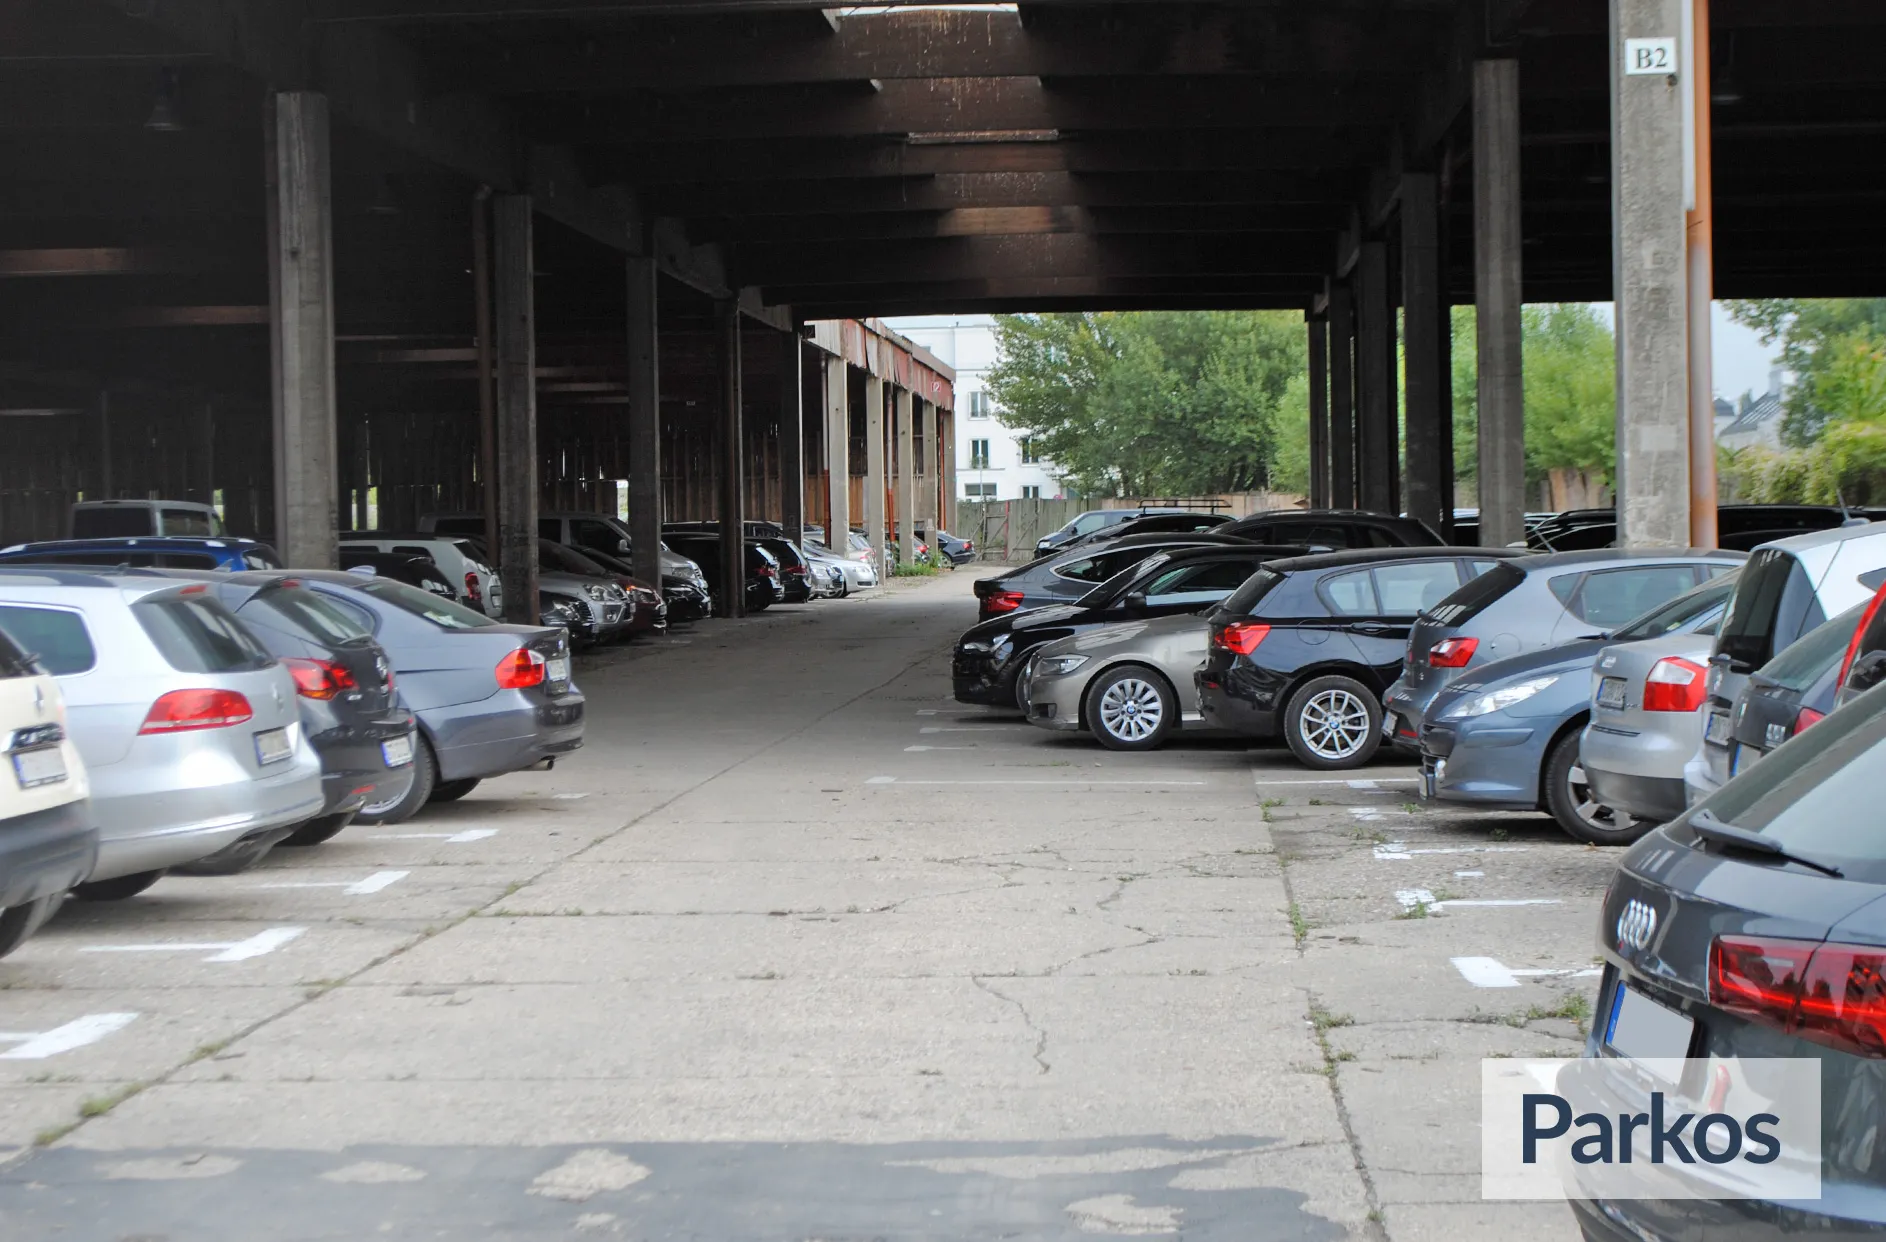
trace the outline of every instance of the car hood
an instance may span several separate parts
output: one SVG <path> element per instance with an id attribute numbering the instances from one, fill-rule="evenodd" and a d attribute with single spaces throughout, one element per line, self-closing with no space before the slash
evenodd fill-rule
<path id="1" fill-rule="evenodd" d="M 1013 614 L 1012 630 L 1022 631 L 1065 623 L 1093 611 L 1073 605 L 1049 605 L 1025 610 Z"/>
<path id="2" fill-rule="evenodd" d="M 1057 654 L 1099 654 L 1116 652 L 1122 648 L 1131 649 L 1175 633 L 1206 628 L 1206 623 L 1201 616 L 1190 614 L 1119 622 L 1101 626 L 1048 644 L 1042 649 Z"/>

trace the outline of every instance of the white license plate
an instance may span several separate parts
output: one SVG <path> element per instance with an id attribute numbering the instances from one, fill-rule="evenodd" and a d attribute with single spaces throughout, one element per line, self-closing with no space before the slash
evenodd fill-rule
<path id="1" fill-rule="evenodd" d="M 293 752 L 293 747 L 285 727 L 258 732 L 255 736 L 255 746 L 258 762 L 263 765 L 275 763 L 289 758 Z"/>
<path id="2" fill-rule="evenodd" d="M 1605 1045 L 1620 1055 L 1643 1063 L 1647 1071 L 1673 1082 L 1680 1073 L 1681 1065 L 1669 1065 L 1687 1057 L 1693 1039 L 1694 1019 L 1631 990 L 1621 980 L 1615 991 L 1605 1033 Z"/>
<path id="3" fill-rule="evenodd" d="M 1730 719 L 1727 713 L 1713 711 L 1708 714 L 1705 731 L 1705 740 L 1718 745 L 1726 744 L 1730 735 Z"/>
<path id="4" fill-rule="evenodd" d="M 565 682 L 569 680 L 570 672 L 569 658 L 560 656 L 549 659 L 546 664 L 546 680 L 555 683 Z"/>
<path id="5" fill-rule="evenodd" d="M 1385 738 L 1392 739 L 1396 736 L 1399 725 L 1399 716 L 1393 712 L 1384 712 L 1382 723 L 1382 733 Z"/>
<path id="6" fill-rule="evenodd" d="M 1598 707 L 1622 711 L 1626 706 L 1627 686 L 1625 679 L 1614 677 L 1603 677 L 1595 701 Z"/>
<path id="7" fill-rule="evenodd" d="M 411 763 L 414 755 L 412 738 L 410 734 L 383 741 L 382 745 L 383 759 L 386 766 L 391 768 L 404 766 Z"/>
<path id="8" fill-rule="evenodd" d="M 62 782 L 67 779 L 67 771 L 60 748 L 55 745 L 16 753 L 11 756 L 16 777 L 20 788 L 26 789 Z"/>

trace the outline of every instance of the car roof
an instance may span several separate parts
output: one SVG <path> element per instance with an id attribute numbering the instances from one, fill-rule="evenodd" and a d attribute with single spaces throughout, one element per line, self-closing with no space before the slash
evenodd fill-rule
<path id="1" fill-rule="evenodd" d="M 1739 551 L 1709 548 L 1608 548 L 1541 553 L 1528 556 L 1519 567 L 1529 574 L 1546 570 L 1636 562 L 1678 559 L 1702 559 L 1743 562 L 1748 554 Z"/>
<path id="2" fill-rule="evenodd" d="M 1777 548 L 1794 553 L 1813 550 L 1822 547 L 1844 543 L 1857 538 L 1886 535 L 1886 523 L 1873 522 L 1863 525 L 1841 526 L 1794 535 L 1759 545 L 1760 548 Z"/>
<path id="3" fill-rule="evenodd" d="M 1286 574 L 1405 560 L 1441 559 L 1468 557 L 1515 559 L 1528 556 L 1522 550 L 1509 548 L 1426 546 L 1418 547 L 1348 549 L 1289 558 L 1273 562 L 1268 568 Z"/>
<path id="4" fill-rule="evenodd" d="M 13 566 L 0 563 L 0 587 L 54 587 L 66 589 L 99 589 L 140 596 L 169 588 L 187 585 L 196 579 L 187 573 L 136 569 L 123 572 L 49 566 Z M 219 580 L 232 575 L 203 571 L 202 580 Z"/>
<path id="5" fill-rule="evenodd" d="M 1213 532 L 1145 532 L 1083 545 L 1069 550 L 1069 554 L 1091 555 L 1099 551 L 1148 546 L 1195 544 L 1203 546 L 1240 547 L 1254 546 L 1250 541 Z"/>
<path id="6" fill-rule="evenodd" d="M 1307 551 L 1302 545 L 1271 545 L 1239 541 L 1195 547 L 1182 547 L 1174 549 L 1166 558 L 1164 565 L 1228 555 L 1249 556 L 1279 560 L 1283 558 L 1302 559 Z"/>
<path id="7" fill-rule="evenodd" d="M 119 549 L 201 550 L 207 548 L 262 546 L 260 541 L 237 536 L 168 536 L 158 535 L 38 541 L 7 546 L 3 551 L 109 551 Z"/>

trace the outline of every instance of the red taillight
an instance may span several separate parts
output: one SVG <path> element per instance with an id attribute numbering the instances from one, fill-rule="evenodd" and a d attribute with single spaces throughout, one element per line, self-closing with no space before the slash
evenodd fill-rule
<path id="1" fill-rule="evenodd" d="M 1005 590 L 998 590 L 990 595 L 984 602 L 985 611 L 992 613 L 1001 613 L 1013 611 L 1019 608 L 1025 597 L 1023 593 Z"/>
<path id="2" fill-rule="evenodd" d="M 1212 646 L 1241 655 L 1250 655 L 1264 640 L 1272 628 L 1266 624 L 1243 622 L 1233 622 L 1213 629 L 1210 640 Z"/>
<path id="3" fill-rule="evenodd" d="M 321 700 L 330 700 L 339 693 L 357 688 L 357 683 L 348 669 L 336 663 L 316 659 L 291 657 L 280 660 L 295 680 L 300 696 Z"/>
<path id="4" fill-rule="evenodd" d="M 1665 657 L 1656 663 L 1646 678 L 1643 699 L 1643 711 L 1692 713 L 1701 707 L 1706 691 L 1707 669 L 1692 661 L 1677 657 Z"/>
<path id="5" fill-rule="evenodd" d="M 540 653 L 524 647 L 510 653 L 499 662 L 495 670 L 498 686 L 502 689 L 524 689 L 542 684 L 546 677 L 546 658 Z"/>
<path id="6" fill-rule="evenodd" d="M 140 729 L 140 734 L 158 734 L 228 727 L 242 724 L 254 718 L 249 701 L 239 692 L 217 689 L 189 689 L 167 692 L 152 705 Z"/>
<path id="7" fill-rule="evenodd" d="M 756 570 L 757 576 L 764 578 L 772 578 L 777 576 L 774 569 L 771 565 L 762 565 Z"/>
<path id="8" fill-rule="evenodd" d="M 807 576 L 808 572 L 808 568 L 803 565 L 786 566 L 785 572 L 789 575 L 801 577 Z"/>
<path id="9" fill-rule="evenodd" d="M 467 571 L 464 576 L 464 586 L 466 599 L 471 602 L 481 602 L 481 591 L 477 574 L 473 571 Z"/>
<path id="10" fill-rule="evenodd" d="M 1814 709 L 1804 707 L 1799 710 L 1793 732 L 1797 734 L 1825 718 L 1825 714 Z"/>
<path id="11" fill-rule="evenodd" d="M 1478 639 L 1469 637 L 1449 637 L 1435 644 L 1428 653 L 1428 665 L 1437 668 L 1460 668 L 1466 666 L 1477 650 Z"/>
<path id="12" fill-rule="evenodd" d="M 1720 1008 L 1777 1027 L 1801 1038 L 1867 1057 L 1886 1057 L 1886 948 L 1742 936 L 1719 936 L 1711 946 L 1709 982 L 1710 1001 Z"/>

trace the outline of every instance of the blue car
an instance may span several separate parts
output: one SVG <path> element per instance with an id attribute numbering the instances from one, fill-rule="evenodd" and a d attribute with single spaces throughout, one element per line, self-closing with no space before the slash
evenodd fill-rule
<path id="1" fill-rule="evenodd" d="M 24 543 L 0 549 L 0 564 L 34 564 L 70 566 L 208 570 L 230 572 L 257 569 L 282 569 L 280 555 L 268 544 L 241 537 L 146 536 L 136 537 L 59 540 Z"/>
<path id="2" fill-rule="evenodd" d="M 1546 812 L 1574 839 L 1595 844 L 1629 844 L 1655 825 L 1596 803 L 1580 760 L 1580 738 L 1591 714 L 1592 668 L 1606 647 L 1685 634 L 1712 635 L 1720 623 L 1738 575 L 1730 572 L 1680 595 L 1609 635 L 1595 635 L 1486 664 L 1442 690 L 1427 712 L 1419 734 L 1424 798 L 1491 808 Z"/>

